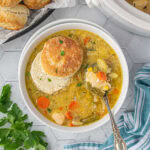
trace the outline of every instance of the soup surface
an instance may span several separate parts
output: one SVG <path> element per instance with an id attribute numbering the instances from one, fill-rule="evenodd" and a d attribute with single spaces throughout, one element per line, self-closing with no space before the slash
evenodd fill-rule
<path id="1" fill-rule="evenodd" d="M 150 14 L 150 0 L 125 0 L 136 8 L 146 13 Z"/>
<path id="2" fill-rule="evenodd" d="M 70 30 L 66 30 L 55 33 L 46 38 L 46 39 L 37 45 L 27 63 L 25 79 L 26 79 L 26 87 L 30 98 L 33 103 L 38 110 L 47 118 L 53 122 L 65 126 L 69 126 L 71 127 L 87 125 L 96 121 L 102 118 L 108 112 L 102 98 L 92 94 L 85 86 L 85 81 L 86 73 L 89 72 L 95 73 L 96 76 L 101 79 L 104 84 L 103 89 L 109 90 L 108 99 L 109 97 L 109 103 L 112 108 L 116 103 L 121 91 L 122 85 L 122 71 L 120 63 L 118 58 L 116 54 L 112 48 L 101 38 L 97 35 L 93 33 L 83 30 L 74 29 Z M 66 86 L 59 90 L 50 94 L 41 91 L 34 82 L 31 74 L 31 70 L 33 62 L 38 54 L 42 52 L 45 42 L 53 38 L 60 36 L 67 37 L 74 40 L 78 42 L 84 52 L 82 64 L 80 68 L 70 79 L 70 83 Z M 47 82 L 52 82 L 52 79 L 47 78 Z M 66 54 L 63 52 L 61 52 L 61 58 Z M 42 77 L 39 77 L 39 80 L 42 81 Z M 43 105 L 42 101 L 46 102 Z"/>

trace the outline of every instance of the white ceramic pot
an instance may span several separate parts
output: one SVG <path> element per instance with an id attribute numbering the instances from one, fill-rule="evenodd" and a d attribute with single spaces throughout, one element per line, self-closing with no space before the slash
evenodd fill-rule
<path id="1" fill-rule="evenodd" d="M 83 132 L 91 130 L 103 125 L 104 124 L 108 121 L 109 121 L 109 117 L 107 114 L 105 117 L 98 121 L 92 124 L 86 126 L 80 127 L 68 127 L 60 126 L 52 122 L 43 116 L 35 107 L 32 103 L 28 95 L 25 83 L 25 69 L 29 58 L 34 49 L 37 45 L 40 42 L 48 36 L 56 32 L 67 29 L 81 29 L 89 31 L 99 35 L 101 37 L 114 49 L 118 56 L 122 67 L 123 73 L 123 84 L 121 93 L 119 98 L 116 104 L 113 109 L 114 115 L 118 112 L 122 105 L 125 99 L 127 92 L 128 88 L 129 78 L 127 63 L 121 49 L 115 40 L 101 27 L 88 21 L 86 21 L 75 19 L 65 19 L 67 20 L 62 20 L 53 22 L 43 27 L 32 36 L 26 44 L 22 53 L 19 64 L 19 73 L 18 71 L 19 79 L 19 84 L 22 97 L 25 103 L 32 114 L 40 121 L 44 124 L 52 128 L 53 128 L 66 132 L 75 132 L 75 133 L 79 132 Z"/>
<path id="2" fill-rule="evenodd" d="M 131 32 L 145 36 L 150 36 L 150 15 L 143 12 L 135 8 L 131 5 L 129 4 L 124 0 L 93 0 L 94 3 L 95 1 L 94 5 L 100 8 L 101 7 L 103 9 L 104 13 L 108 15 L 109 17 L 114 19 L 120 23 L 121 23 L 121 26 L 124 27 Z"/>

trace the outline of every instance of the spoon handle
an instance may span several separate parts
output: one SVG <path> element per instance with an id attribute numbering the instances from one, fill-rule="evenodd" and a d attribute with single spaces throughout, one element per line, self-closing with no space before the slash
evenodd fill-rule
<path id="1" fill-rule="evenodd" d="M 118 128 L 115 122 L 111 109 L 109 105 L 108 99 L 106 94 L 104 97 L 104 101 L 107 107 L 109 114 L 112 126 L 114 137 L 115 150 L 127 150 L 126 144 L 123 139 L 120 135 L 119 129 Z"/>

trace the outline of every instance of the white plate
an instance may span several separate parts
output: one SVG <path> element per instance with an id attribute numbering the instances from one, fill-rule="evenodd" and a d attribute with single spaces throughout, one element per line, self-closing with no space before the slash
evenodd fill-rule
<path id="1" fill-rule="evenodd" d="M 79 127 L 68 127 L 60 126 L 50 121 L 41 114 L 35 107 L 32 103 L 28 95 L 25 84 L 25 70 L 27 62 L 30 56 L 37 44 L 47 37 L 49 35 L 62 30 L 69 29 L 81 29 L 89 31 L 97 34 L 105 40 L 108 44 L 112 46 L 112 47 L 116 52 L 120 60 L 121 65 L 123 70 L 123 84 L 122 91 L 118 100 L 116 104 L 113 109 L 114 115 L 118 112 L 122 105 L 125 99 L 127 93 L 128 87 L 129 77 L 127 63 L 121 49 L 117 43 L 110 35 L 110 34 L 101 27 L 95 24 L 95 26 L 90 24 L 93 24 L 91 23 L 84 23 L 87 21 L 67 20 L 62 20 L 51 23 L 42 28 L 33 35 L 26 44 L 20 59 L 19 66 L 19 83 L 21 94 L 23 98 L 25 103 L 34 116 L 46 125 L 53 128 L 63 131 L 68 132 L 83 132 L 91 130 L 103 125 L 105 123 L 109 120 L 109 116 L 107 114 L 105 117 L 98 121 L 94 123 L 87 126 Z"/>

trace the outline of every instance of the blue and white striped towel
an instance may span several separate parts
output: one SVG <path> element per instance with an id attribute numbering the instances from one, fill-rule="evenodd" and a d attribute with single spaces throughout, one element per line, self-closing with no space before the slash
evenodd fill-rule
<path id="1" fill-rule="evenodd" d="M 120 132 L 125 141 L 127 145 L 128 150 L 150 150 L 150 63 L 149 63 L 145 65 L 136 73 L 135 80 L 135 86 L 134 101 L 135 105 L 134 112 L 124 112 L 122 116 L 120 118 L 117 124 L 120 130 Z M 114 142 L 113 135 L 111 135 L 107 141 L 103 144 L 91 143 L 81 143 L 66 145 L 64 147 L 65 150 L 113 150 L 114 148 Z"/>

